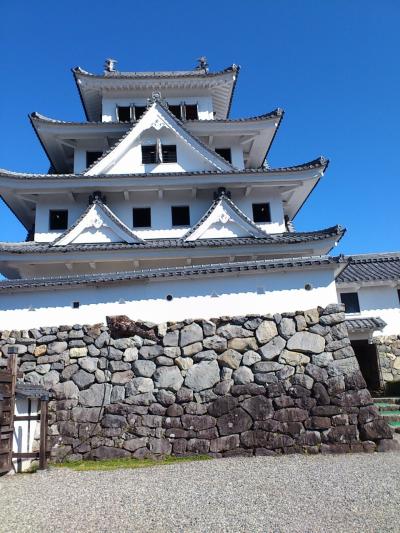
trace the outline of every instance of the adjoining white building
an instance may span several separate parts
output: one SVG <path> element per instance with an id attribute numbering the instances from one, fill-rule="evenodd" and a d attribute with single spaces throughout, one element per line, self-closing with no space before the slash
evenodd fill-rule
<path id="1" fill-rule="evenodd" d="M 28 231 L 27 241 L 19 243 L 0 242 L 0 272 L 8 279 L 0 283 L 0 318 L 3 330 L 74 323 L 104 322 L 106 315 L 117 314 L 158 322 L 187 318 L 292 311 L 337 302 L 336 279 L 347 266 L 346 258 L 327 256 L 346 231 L 339 226 L 296 233 L 292 222 L 323 175 L 329 162 L 321 157 L 300 165 L 270 168 L 266 159 L 284 114 L 281 108 L 256 117 L 229 119 L 229 113 L 239 70 L 235 64 L 220 72 L 210 72 L 205 58 L 191 71 L 155 72 L 118 72 L 114 60 L 107 60 L 104 73 L 96 76 L 76 67 L 73 72 L 87 119 L 84 123 L 51 119 L 37 113 L 31 115 L 31 122 L 52 166 L 47 174 L 30 174 L 0 170 L 0 192 L 3 199 Z"/>
<path id="2" fill-rule="evenodd" d="M 336 280 L 338 296 L 338 301 L 343 303 L 345 307 L 350 338 L 361 368 L 368 385 L 372 389 L 387 388 L 400 395 L 400 253 L 387 253 L 385 254 L 374 254 L 356 255 L 346 258 L 348 265 L 338 276 Z"/>

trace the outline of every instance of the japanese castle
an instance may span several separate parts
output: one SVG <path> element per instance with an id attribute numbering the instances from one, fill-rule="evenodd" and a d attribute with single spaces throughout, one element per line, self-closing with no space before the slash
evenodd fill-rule
<path id="1" fill-rule="evenodd" d="M 191 318 L 295 311 L 337 302 L 342 292 L 352 294 L 358 290 L 344 282 L 348 259 L 328 255 L 345 233 L 343 227 L 313 228 L 306 232 L 295 232 L 293 220 L 324 174 L 329 161 L 321 156 L 306 162 L 271 169 L 266 160 L 285 113 L 279 108 L 258 116 L 230 119 L 230 110 L 240 70 L 236 64 L 214 73 L 203 56 L 193 70 L 157 72 L 123 72 L 116 69 L 116 60 L 107 60 L 103 74 L 92 74 L 78 67 L 72 71 L 87 121 L 70 122 L 32 113 L 29 119 L 50 162 L 49 173 L 32 174 L 0 170 L 0 196 L 27 230 L 27 242 L 0 242 L 0 272 L 6 279 L 0 282 L 0 316 L 3 328 L 16 329 L 64 324 L 104 322 L 107 315 L 126 314 L 131 318 L 157 322 Z M 383 321 L 364 325 L 368 334 L 385 326 Z M 344 302 L 354 306 L 354 297 L 343 297 Z M 335 281 L 342 278 L 343 292 Z"/>

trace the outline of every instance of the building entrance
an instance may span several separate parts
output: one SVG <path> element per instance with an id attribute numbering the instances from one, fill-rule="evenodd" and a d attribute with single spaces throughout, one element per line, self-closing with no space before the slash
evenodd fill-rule
<path id="1" fill-rule="evenodd" d="M 380 379 L 380 372 L 376 345 L 370 343 L 366 340 L 352 340 L 351 344 L 353 348 L 360 367 L 360 370 L 366 382 L 367 386 L 370 391 L 375 391 L 379 390 L 381 386 Z"/>

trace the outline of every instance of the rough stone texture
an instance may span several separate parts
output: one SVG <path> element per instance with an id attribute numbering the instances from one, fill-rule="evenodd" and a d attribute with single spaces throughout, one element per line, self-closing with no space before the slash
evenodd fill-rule
<path id="1" fill-rule="evenodd" d="M 20 370 L 26 382 L 43 384 L 50 391 L 48 440 L 53 459 L 68 458 L 149 457 L 168 454 L 209 453 L 217 456 L 244 455 L 270 455 L 296 453 L 336 453 L 393 449 L 392 432 L 373 404 L 350 345 L 340 305 L 301 312 L 277 314 L 273 316 L 223 317 L 210 321 L 194 320 L 156 325 L 145 322 L 134 322 L 124 317 L 121 325 L 113 318 L 111 332 L 101 324 L 93 326 L 80 325 L 33 329 L 28 332 L 3 332 L 0 337 L 0 366 L 5 366 L 9 346 L 16 346 L 20 354 Z M 399 338 L 382 339 L 377 342 L 383 371 L 395 381 L 400 374 Z"/>
<path id="2" fill-rule="evenodd" d="M 185 386 L 197 392 L 213 387 L 220 379 L 220 373 L 218 363 L 215 361 L 207 362 L 209 361 L 203 361 L 191 367 L 188 372 L 185 379 Z"/>
<path id="3" fill-rule="evenodd" d="M 307 353 L 318 354 L 323 352 L 325 347 L 325 339 L 319 335 L 305 331 L 300 332 L 296 332 L 293 336 L 289 338 L 287 345 L 288 350 L 298 351 L 303 353 Z"/>
<path id="4" fill-rule="evenodd" d="M 397 395 L 400 393 L 400 335 L 395 335 L 391 336 L 381 336 L 373 338 L 372 340 L 376 347 L 379 359 L 382 374 L 383 388 L 386 393 Z"/>

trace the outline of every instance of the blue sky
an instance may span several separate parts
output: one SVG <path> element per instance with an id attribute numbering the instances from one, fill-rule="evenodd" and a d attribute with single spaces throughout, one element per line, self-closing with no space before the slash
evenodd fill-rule
<path id="1" fill-rule="evenodd" d="M 323 228 L 339 223 L 347 228 L 347 234 L 335 251 L 347 254 L 399 250 L 399 147 L 400 91 L 399 44 L 400 2 L 396 0 L 219 0 L 152 2 L 119 0 L 30 2 L 24 1 L 3 3 L 0 45 L 2 50 L 1 121 L 0 167 L 18 171 L 43 172 L 48 171 L 48 161 L 27 119 L 27 113 L 34 111 L 65 120 L 85 120 L 70 69 L 77 65 L 93 72 L 101 72 L 105 57 L 117 58 L 119 70 L 152 70 L 191 69 L 200 55 L 206 55 L 213 71 L 237 62 L 242 67 L 231 113 L 232 117 L 251 116 L 282 107 L 287 112 L 269 155 L 270 166 L 283 166 L 306 162 L 322 154 L 331 159 L 327 172 L 295 220 L 296 229 L 303 231 Z M 25 240 L 25 230 L 3 204 L 0 208 L 0 241 Z"/>

